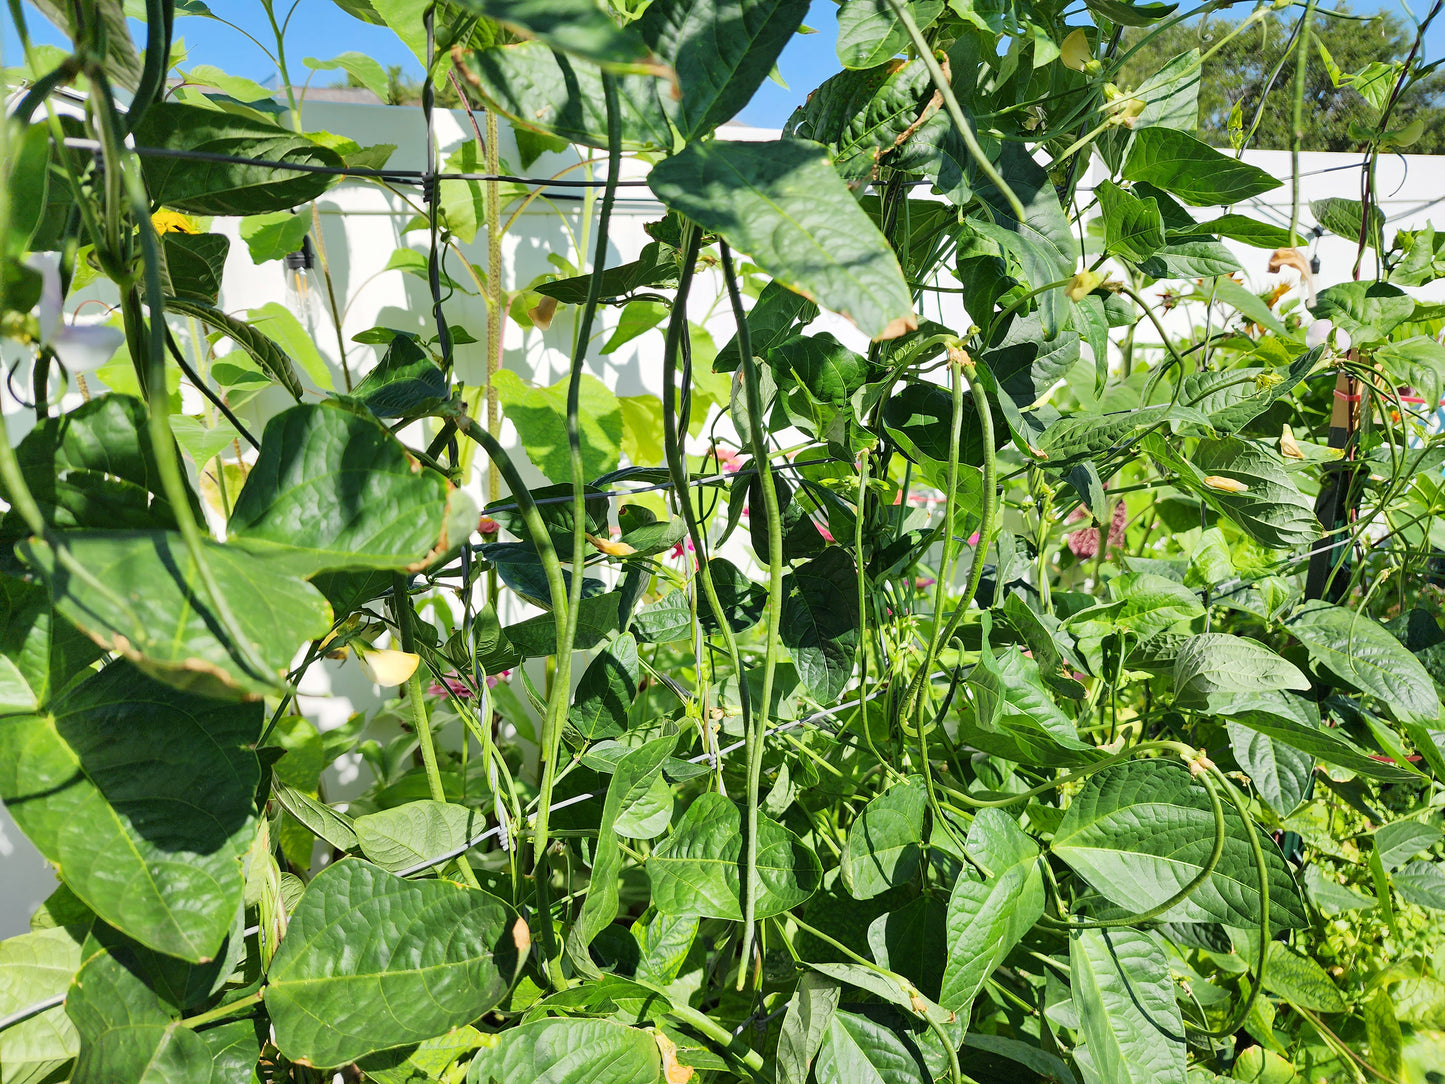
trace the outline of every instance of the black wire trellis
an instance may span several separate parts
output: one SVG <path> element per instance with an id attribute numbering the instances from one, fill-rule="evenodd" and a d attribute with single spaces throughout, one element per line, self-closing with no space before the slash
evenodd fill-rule
<path id="1" fill-rule="evenodd" d="M 411 184 L 423 188 L 432 181 L 490 181 L 516 183 L 534 187 L 603 188 L 603 181 L 591 180 L 540 178 L 503 174 L 435 172 L 423 170 L 393 169 L 343 166 L 338 167 L 306 162 L 266 159 L 176 148 L 135 146 L 128 149 L 141 156 L 178 159 L 233 165 L 245 165 L 303 173 L 380 180 L 396 184 Z M 100 141 L 79 137 L 65 137 L 65 148 L 95 152 L 102 150 Z M 618 180 L 617 185 L 632 187 L 647 187 L 647 180 Z"/>

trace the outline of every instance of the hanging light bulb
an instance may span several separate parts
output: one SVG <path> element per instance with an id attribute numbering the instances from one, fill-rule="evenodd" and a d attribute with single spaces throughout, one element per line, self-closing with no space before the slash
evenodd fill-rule
<path id="1" fill-rule="evenodd" d="M 286 284 L 286 305 L 308 329 L 314 325 L 316 315 L 315 308 L 319 304 L 317 285 L 315 281 L 315 253 L 308 235 L 303 237 L 300 249 L 286 254 L 283 261 Z"/>

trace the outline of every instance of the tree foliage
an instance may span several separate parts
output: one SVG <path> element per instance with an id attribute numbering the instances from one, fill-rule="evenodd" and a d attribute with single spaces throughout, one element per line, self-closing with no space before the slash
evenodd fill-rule
<path id="1" fill-rule="evenodd" d="M 1293 124 L 1293 89 L 1297 75 L 1296 53 L 1290 46 L 1297 18 L 1274 12 L 1241 29 L 1241 19 L 1211 16 L 1158 30 L 1135 28 L 1125 33 L 1121 53 L 1125 58 L 1121 83 L 1138 86 L 1172 57 L 1191 49 L 1216 50 L 1205 62 L 1199 76 L 1199 137 L 1215 146 L 1230 147 L 1241 132 L 1255 131 L 1248 145 L 1264 149 L 1289 149 Z M 1340 72 L 1353 73 L 1372 65 L 1404 63 L 1414 39 L 1413 31 L 1397 13 L 1386 9 L 1372 16 L 1356 15 L 1347 3 L 1319 9 L 1312 24 L 1313 55 L 1306 70 L 1301 147 L 1307 151 L 1353 151 L 1362 145 L 1358 133 L 1369 128 L 1379 109 L 1353 86 L 1333 78 L 1322 54 L 1327 53 Z M 1435 72 L 1413 84 L 1395 106 L 1393 126 L 1404 127 L 1418 119 L 1423 127 L 1418 138 L 1405 149 L 1408 153 L 1445 154 L 1445 76 Z"/>

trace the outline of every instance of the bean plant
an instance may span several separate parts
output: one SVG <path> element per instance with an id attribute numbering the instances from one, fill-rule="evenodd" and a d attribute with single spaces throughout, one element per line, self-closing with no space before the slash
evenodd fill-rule
<path id="1" fill-rule="evenodd" d="M 61 881 L 23 934 L 0 943 L 0 1080 L 92 1084 L 268 1081 L 863 1084 L 1437 1081 L 1445 1059 L 1441 566 L 1444 445 L 1430 424 L 1445 375 L 1445 307 L 1424 299 L 1445 266 L 1436 232 L 1389 228 L 1376 168 L 1419 134 L 1391 119 L 1400 96 L 1433 72 L 1421 20 L 1407 60 L 1342 73 L 1311 39 L 1329 12 L 1310 0 L 1263 3 L 1230 26 L 1287 25 L 1295 80 L 1271 86 L 1301 120 L 1305 69 L 1321 63 L 1375 118 L 1353 128 L 1361 197 L 1302 203 L 1300 168 L 1281 178 L 1244 160 L 1262 103 L 1240 102 L 1224 150 L 1195 138 L 1202 42 L 1132 87 L 1117 74 L 1149 35 L 1228 7 L 1125 0 L 845 0 L 837 10 L 839 71 L 812 92 L 774 140 L 736 141 L 719 129 L 750 101 L 806 18 L 807 0 L 338 0 L 337 16 L 389 25 L 423 64 L 424 171 L 388 166 L 391 149 L 308 129 L 286 47 L 288 14 L 261 0 L 287 100 L 216 69 L 178 68 L 176 17 L 218 17 L 199 0 L 36 0 L 73 42 L 70 52 L 33 44 L 21 0 L 9 4 L 24 63 L 4 126 L 0 282 L 11 440 L 0 442 L 0 798 Z M 419 274 L 427 302 L 413 326 L 342 334 L 347 299 L 318 226 L 317 201 L 338 183 L 382 187 L 417 210 L 393 267 Z M 323 320 L 305 328 L 282 301 L 238 315 L 221 302 L 234 216 L 253 260 L 308 264 Z M 501 256 L 519 208 L 570 181 L 582 199 L 575 250 L 528 283 Z M 379 707 L 323 732 L 296 699 L 307 673 L 359 668 L 383 691 Z M 618 398 L 586 370 L 640 335 L 661 355 L 660 394 Z M 543 388 L 506 355 L 509 324 L 540 334 L 555 320 L 570 375 Z M 614 258 L 612 216 L 626 171 L 659 206 L 635 259 Z M 1354 244 L 1353 276 L 1321 289 L 1305 252 L 1314 222 Z M 465 104 L 474 136 L 442 162 L 434 118 L 439 88 Z M 387 87 L 376 61 L 350 54 L 305 65 Z M 365 789 L 339 802 L 329 765 L 362 764 Z M 485 328 L 447 318 L 465 292 L 485 299 Z M 1248 201 L 1289 195 L 1288 223 L 1262 220 Z M 575 164 L 549 180 L 525 170 L 570 146 Z M 114 317 L 71 312 L 80 293 L 112 302 Z M 1278 288 L 1249 290 L 1267 264 Z"/>

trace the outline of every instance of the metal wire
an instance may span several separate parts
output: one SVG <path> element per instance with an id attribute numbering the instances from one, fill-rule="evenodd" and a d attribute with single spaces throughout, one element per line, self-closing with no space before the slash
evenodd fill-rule
<path id="1" fill-rule="evenodd" d="M 626 490 L 611 490 L 586 493 L 588 499 L 611 499 L 673 489 L 673 483 L 669 481 Z M 750 477 L 756 473 L 756 468 L 745 467 L 736 471 L 719 473 L 690 480 L 690 486 L 701 486 L 739 477 Z M 797 469 L 808 466 L 824 465 L 844 461 L 829 457 L 825 458 L 782 463 L 774 465 L 774 469 Z M 480 514 L 485 515 L 518 510 L 518 505 L 512 502 L 483 508 Z M 548 498 L 533 499 L 536 506 L 571 503 L 572 494 Z"/>
<path id="2" fill-rule="evenodd" d="M 431 173 L 422 170 L 382 169 L 359 167 L 336 167 L 313 163 L 281 161 L 183 149 L 138 146 L 131 149 L 140 156 L 178 159 L 238 165 L 250 165 L 294 172 L 384 180 L 390 183 L 424 186 L 429 176 L 438 181 L 492 181 L 516 183 L 535 187 L 602 188 L 604 182 L 593 180 L 559 179 L 528 177 L 504 174 L 466 173 Z M 64 141 L 66 148 L 90 151 L 101 150 L 100 141 L 68 136 Z M 647 187 L 648 180 L 618 180 L 620 186 Z"/>

